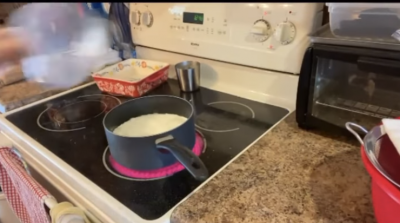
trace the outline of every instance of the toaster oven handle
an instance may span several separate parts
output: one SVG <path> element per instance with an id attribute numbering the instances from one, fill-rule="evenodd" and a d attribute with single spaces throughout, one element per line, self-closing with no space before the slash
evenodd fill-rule
<path id="1" fill-rule="evenodd" d="M 366 72 L 371 72 L 385 74 L 400 77 L 400 61 L 394 60 L 390 60 L 378 58 L 364 57 L 360 57 L 357 61 L 357 66 L 359 70 Z"/>

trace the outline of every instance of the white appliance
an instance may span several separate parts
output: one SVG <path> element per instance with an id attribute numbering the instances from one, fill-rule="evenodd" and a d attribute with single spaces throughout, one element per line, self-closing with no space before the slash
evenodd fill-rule
<path id="1" fill-rule="evenodd" d="M 285 108 L 291 112 L 295 109 L 295 105 L 298 77 L 303 54 L 309 43 L 307 35 L 321 24 L 323 3 L 130 3 L 131 19 L 131 29 L 134 43 L 137 44 L 137 54 L 139 58 L 168 62 L 172 64 L 187 60 L 194 60 L 201 63 L 201 86 L 207 88 L 252 100 Z M 160 218 L 150 221 L 144 220 L 62 160 L 8 121 L 6 116 L 35 105 L 88 86 L 88 84 L 7 113 L 0 117 L 0 128 L 11 144 L 18 149 L 27 162 L 54 189 L 49 189 L 53 194 L 61 191 L 61 195 L 79 207 L 83 208 L 96 222 L 113 223 L 143 223 L 147 222 L 160 223 L 168 222 L 173 211 L 180 203 Z M 193 192 L 197 191 L 223 169 L 222 168 Z M 175 76 L 174 65 L 170 69 L 170 78 Z M 190 195 L 181 201 L 185 201 Z M 57 200 L 63 200 L 56 196 Z"/>

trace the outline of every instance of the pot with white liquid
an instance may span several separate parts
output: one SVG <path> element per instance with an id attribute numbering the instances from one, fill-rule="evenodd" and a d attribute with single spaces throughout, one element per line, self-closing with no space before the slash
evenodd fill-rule
<path id="1" fill-rule="evenodd" d="M 175 96 L 159 95 L 142 97 L 128 101 L 114 108 L 104 117 L 103 124 L 112 157 L 121 165 L 134 170 L 146 170 L 150 171 L 169 166 L 178 160 L 197 180 L 205 180 L 208 176 L 208 171 L 206 167 L 199 157 L 194 154 L 191 149 L 195 146 L 196 140 L 196 136 L 194 118 L 194 109 L 191 103 L 184 99 Z"/>

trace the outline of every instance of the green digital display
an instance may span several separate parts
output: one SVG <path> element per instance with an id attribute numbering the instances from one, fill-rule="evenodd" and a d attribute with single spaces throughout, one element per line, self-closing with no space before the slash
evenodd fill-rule
<path id="1" fill-rule="evenodd" d="M 202 25 L 204 22 L 204 14 L 202 13 L 196 13 L 188 12 L 184 12 L 183 15 L 183 23 L 200 24 Z"/>

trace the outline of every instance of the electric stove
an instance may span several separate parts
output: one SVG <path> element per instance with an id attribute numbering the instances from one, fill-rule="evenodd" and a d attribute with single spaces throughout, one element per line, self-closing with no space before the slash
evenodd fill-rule
<path id="1" fill-rule="evenodd" d="M 124 175 L 113 168 L 107 154 L 107 143 L 102 123 L 103 116 L 113 107 L 131 98 L 103 93 L 94 84 L 62 96 L 27 108 L 11 114 L 6 117 L 9 121 L 97 185 L 142 218 L 148 220 L 154 220 L 162 216 L 203 183 L 197 181 L 184 169 L 173 172 L 166 176 L 148 177 L 131 177 Z M 271 105 L 265 104 L 205 88 L 193 93 L 181 93 L 176 80 L 169 79 L 168 81 L 152 91 L 147 95 L 175 95 L 186 99 L 194 105 L 197 132 L 202 141 L 202 148 L 198 154 L 207 167 L 211 176 L 219 170 L 281 119 L 288 114 L 288 110 Z"/>

